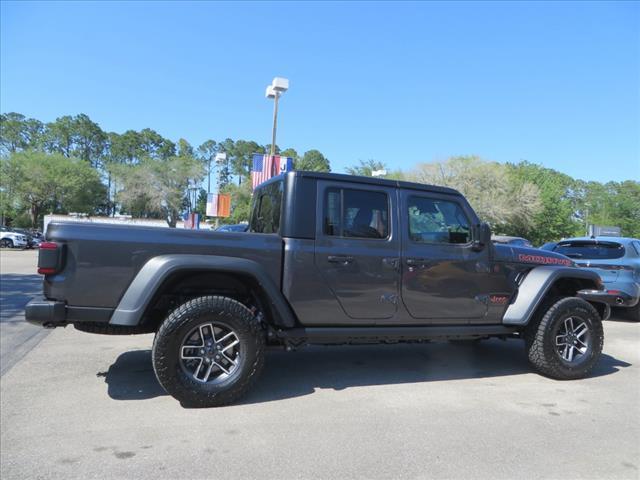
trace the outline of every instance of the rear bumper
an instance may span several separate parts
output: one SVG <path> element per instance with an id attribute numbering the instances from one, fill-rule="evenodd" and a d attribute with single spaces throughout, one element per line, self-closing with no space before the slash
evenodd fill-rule
<path id="1" fill-rule="evenodd" d="M 603 303 L 612 307 L 632 307 L 638 303 L 638 294 L 634 295 L 620 290 L 597 290 L 585 289 L 577 292 L 577 296 L 591 302 Z"/>
<path id="2" fill-rule="evenodd" d="M 634 307 L 640 300 L 640 283 L 629 281 L 615 281 L 617 282 L 604 283 L 604 287 L 607 292 L 611 294 L 615 294 L 620 296 L 625 300 L 624 303 L 616 306 L 629 307 Z"/>
<path id="3" fill-rule="evenodd" d="M 108 308 L 78 307 L 68 306 L 64 302 L 47 299 L 43 297 L 38 297 L 30 301 L 25 308 L 25 319 L 30 323 L 47 328 L 53 328 L 63 326 L 72 323 L 108 323 L 112 315 L 114 310 Z"/>
<path id="4" fill-rule="evenodd" d="M 61 302 L 48 300 L 43 297 L 32 299 L 25 307 L 25 319 L 32 324 L 49 328 L 66 325 L 66 306 L 64 302 Z"/>

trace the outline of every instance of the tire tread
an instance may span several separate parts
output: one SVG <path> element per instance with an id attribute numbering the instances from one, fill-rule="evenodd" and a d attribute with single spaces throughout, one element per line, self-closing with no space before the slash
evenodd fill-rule
<path id="1" fill-rule="evenodd" d="M 603 335 L 602 324 L 598 313 L 593 306 L 584 300 L 576 297 L 566 297 L 558 300 L 547 309 L 542 309 L 542 314 L 533 320 L 525 332 L 525 339 L 529 361 L 537 371 L 551 378 L 565 380 L 586 377 L 596 365 L 597 361 L 588 362 L 583 368 L 573 370 L 564 366 L 556 355 L 550 355 L 549 347 L 546 343 L 546 336 L 554 319 L 564 310 L 572 308 L 577 309 L 584 309 L 590 317 L 595 330 L 592 334 L 594 343 L 593 347 L 596 358 L 600 355 L 603 345 Z"/>

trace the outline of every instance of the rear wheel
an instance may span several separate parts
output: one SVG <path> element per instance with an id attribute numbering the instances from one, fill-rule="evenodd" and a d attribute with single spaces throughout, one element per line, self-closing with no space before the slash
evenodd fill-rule
<path id="1" fill-rule="evenodd" d="M 587 376 L 599 359 L 603 345 L 603 330 L 600 316 L 592 305 L 581 299 L 569 296 L 556 302 L 528 326 L 525 335 L 527 352 L 530 363 L 542 374 L 556 379 L 577 379 Z"/>
<path id="2" fill-rule="evenodd" d="M 0 247 L 5 248 L 13 248 L 14 246 L 14 244 L 12 240 L 8 238 L 6 238 L 1 240 L 0 241 Z"/>
<path id="3" fill-rule="evenodd" d="M 196 407 L 213 407 L 228 404 L 240 398 L 250 387 L 258 376 L 263 366 L 265 344 L 264 333 L 257 319 L 244 305 L 230 298 L 213 296 L 195 298 L 184 304 L 169 315 L 156 334 L 152 353 L 154 369 L 158 380 L 165 390 L 185 406 Z"/>

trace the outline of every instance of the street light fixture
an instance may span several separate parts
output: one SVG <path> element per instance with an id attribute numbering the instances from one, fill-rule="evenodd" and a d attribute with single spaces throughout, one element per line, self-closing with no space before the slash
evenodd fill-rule
<path id="1" fill-rule="evenodd" d="M 276 135 L 277 125 L 278 103 L 279 98 L 289 87 L 289 80 L 281 77 L 275 77 L 270 85 L 266 87 L 265 97 L 267 98 L 274 99 L 273 127 L 272 130 L 272 140 L 270 150 L 270 156 L 275 156 Z"/>

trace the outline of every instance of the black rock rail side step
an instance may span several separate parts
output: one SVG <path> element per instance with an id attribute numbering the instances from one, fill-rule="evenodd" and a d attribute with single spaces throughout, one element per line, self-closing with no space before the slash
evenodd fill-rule
<path id="1" fill-rule="evenodd" d="M 509 336 L 517 333 L 518 328 L 502 325 L 457 325 L 453 326 L 389 326 L 367 327 L 320 327 L 298 328 L 277 331 L 276 336 L 294 344 L 302 344 L 306 343 L 315 344 L 350 343 L 357 343 L 398 342 L 445 339 L 470 339 L 497 336 Z"/>

